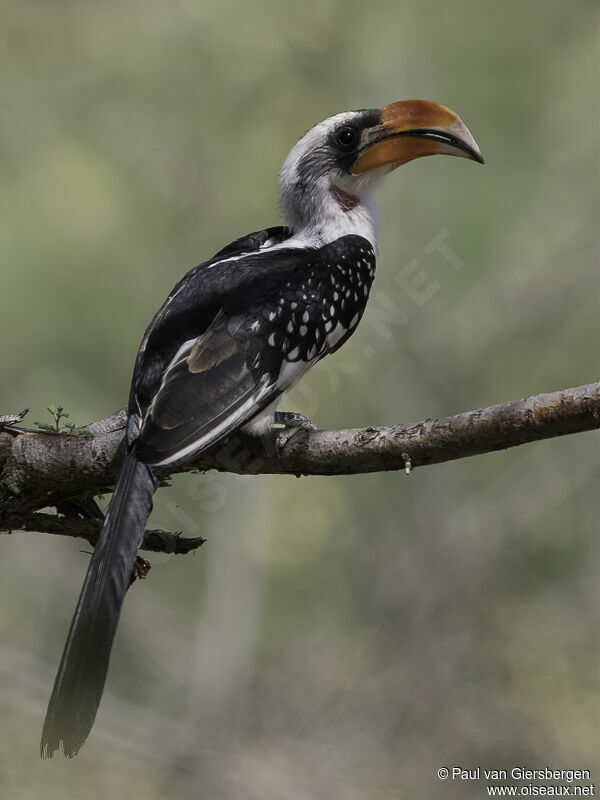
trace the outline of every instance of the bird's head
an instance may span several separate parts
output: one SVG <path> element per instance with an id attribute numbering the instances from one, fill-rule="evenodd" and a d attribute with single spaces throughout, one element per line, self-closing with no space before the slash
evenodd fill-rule
<path id="1" fill-rule="evenodd" d="M 375 243 L 375 216 L 372 201 L 373 190 L 387 173 L 413 159 L 436 154 L 455 155 L 483 163 L 483 158 L 473 137 L 460 118 L 449 109 L 434 102 L 408 99 L 381 108 L 341 113 L 322 121 L 307 132 L 291 150 L 282 167 L 279 180 L 279 193 L 281 210 L 287 225 L 296 233 L 302 233 L 323 243 L 349 233 L 359 233 Z"/>

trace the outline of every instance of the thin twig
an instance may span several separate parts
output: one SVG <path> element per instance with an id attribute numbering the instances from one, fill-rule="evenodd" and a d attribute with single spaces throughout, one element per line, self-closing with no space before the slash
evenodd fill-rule
<path id="1" fill-rule="evenodd" d="M 11 426 L 20 422 L 29 412 L 30 408 L 26 408 L 21 411 L 15 414 L 4 415 L 0 415 L 0 424 L 7 425 Z"/>
<path id="2" fill-rule="evenodd" d="M 2 523 L 1 533 L 9 534 L 19 531 L 25 531 L 82 538 L 88 541 L 91 545 L 95 545 L 102 526 L 102 520 L 60 516 L 47 513 L 38 512 L 21 516 L 13 521 L 8 520 Z M 146 531 L 141 549 L 146 551 L 179 554 L 186 554 L 199 548 L 206 540 L 202 537 L 185 538 L 179 533 L 173 533 L 157 529 L 151 529 Z"/>

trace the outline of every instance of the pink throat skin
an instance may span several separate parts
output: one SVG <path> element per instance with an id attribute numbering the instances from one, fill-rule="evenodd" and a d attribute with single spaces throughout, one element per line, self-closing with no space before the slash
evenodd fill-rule
<path id="1" fill-rule="evenodd" d="M 347 213 L 352 210 L 358 205 L 359 199 L 353 195 L 344 191 L 333 184 L 330 189 L 331 193 L 344 213 Z"/>

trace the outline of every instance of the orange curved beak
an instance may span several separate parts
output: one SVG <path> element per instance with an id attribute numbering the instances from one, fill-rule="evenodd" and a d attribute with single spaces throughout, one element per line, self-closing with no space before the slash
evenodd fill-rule
<path id="1" fill-rule="evenodd" d="M 484 160 L 476 142 L 467 127 L 455 113 L 446 107 L 430 101 L 418 100 L 406 100 L 393 103 L 380 109 L 381 122 L 369 131 L 368 138 L 350 169 L 352 174 L 358 174 L 386 165 L 393 169 L 414 159 L 435 154 L 444 154 L 467 158 L 482 164 Z"/>

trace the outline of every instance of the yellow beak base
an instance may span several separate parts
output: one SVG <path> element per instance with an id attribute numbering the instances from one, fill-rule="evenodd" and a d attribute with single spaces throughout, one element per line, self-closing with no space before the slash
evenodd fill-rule
<path id="1" fill-rule="evenodd" d="M 473 137 L 458 115 L 446 107 L 430 101 L 418 100 L 408 100 L 394 103 L 380 109 L 381 123 L 371 130 L 369 138 L 351 168 L 352 174 L 358 174 L 383 166 L 388 166 L 392 169 L 420 157 L 438 154 L 445 154 L 468 158 L 480 163 L 484 163 L 481 153 Z"/>

